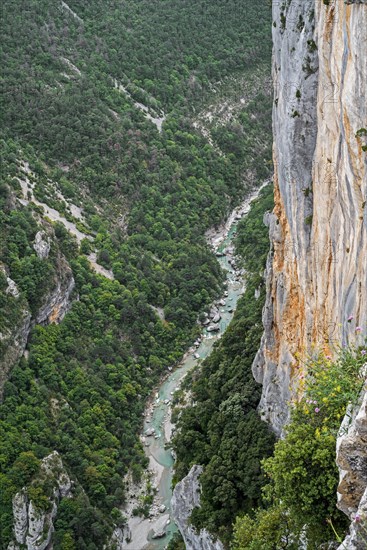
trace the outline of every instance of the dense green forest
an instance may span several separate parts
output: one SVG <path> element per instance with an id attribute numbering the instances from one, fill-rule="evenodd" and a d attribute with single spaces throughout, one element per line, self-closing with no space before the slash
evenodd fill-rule
<path id="1" fill-rule="evenodd" d="M 237 253 L 244 257 L 244 266 L 247 272 L 246 291 L 240 300 L 232 322 L 213 352 L 201 365 L 186 377 L 175 415 L 177 419 L 177 433 L 172 443 L 178 459 L 175 464 L 177 481 L 186 475 L 193 464 L 204 465 L 204 471 L 200 478 L 202 488 L 201 507 L 194 510 L 190 519 L 197 528 L 205 528 L 218 535 L 221 541 L 228 544 L 231 537 L 232 523 L 236 515 L 251 510 L 259 501 L 265 478 L 260 466 L 261 459 L 271 454 L 275 439 L 267 425 L 262 422 L 256 410 L 262 389 L 253 379 L 251 367 L 262 333 L 261 315 L 265 297 L 265 286 L 262 276 L 269 246 L 268 231 L 263 222 L 263 214 L 273 208 L 272 186 L 263 189 L 259 199 L 253 204 L 249 214 L 239 225 L 236 241 Z M 189 405 L 183 408 L 180 402 L 188 389 L 190 397 Z M 255 300 L 255 290 L 260 291 L 260 296 Z"/>
<path id="2" fill-rule="evenodd" d="M 78 1 L 66 3 L 51 0 L 5 0 L 2 12 L 2 122 L 0 202 L 0 351 L 3 358 L 11 346 L 14 327 L 21 326 L 28 313 L 33 319 L 26 355 L 10 370 L 0 410 L 0 547 L 6 549 L 12 530 L 11 500 L 15 492 L 37 476 L 41 459 L 56 448 L 75 484 L 74 498 L 61 501 L 55 525 L 54 548 L 101 549 L 115 526 L 124 520 L 118 510 L 125 496 L 122 478 L 130 466 L 137 480 L 147 463 L 138 437 L 145 400 L 164 371 L 177 362 L 198 331 L 196 318 L 220 292 L 224 275 L 203 236 L 208 227 L 219 224 L 250 188 L 269 176 L 271 169 L 270 11 L 268 3 L 256 5 L 250 0 L 213 1 Z M 36 325 L 36 317 L 69 265 L 75 280 L 72 309 L 60 324 Z M 222 101 L 223 94 L 239 107 L 230 121 L 209 123 L 214 147 L 193 124 L 201 112 Z M 55 209 L 87 235 L 80 246 L 61 222 L 53 223 L 20 187 L 28 176 L 37 199 Z M 39 230 L 47 234 L 51 248 L 47 259 L 38 257 L 32 245 Z M 95 251 L 99 264 L 113 272 L 114 281 L 95 273 L 85 255 Z M 133 102 L 142 102 L 153 116 L 165 116 L 161 132 Z M 37 487 L 40 509 L 52 491 L 50 483 Z M 15 282 L 20 293 L 18 297 L 9 292 L 7 276 Z M 83 221 L 74 216 L 71 204 L 81 207 Z M 126 88 L 131 96 L 116 87 L 115 80 Z M 158 316 L 152 306 L 163 309 L 163 319 Z"/>

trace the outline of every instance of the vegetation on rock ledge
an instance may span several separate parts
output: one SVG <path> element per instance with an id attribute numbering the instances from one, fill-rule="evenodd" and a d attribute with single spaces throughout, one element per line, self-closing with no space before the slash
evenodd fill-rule
<path id="1" fill-rule="evenodd" d="M 302 541 L 307 541 L 307 549 L 317 549 L 321 545 L 335 539 L 335 533 L 344 534 L 348 522 L 345 515 L 336 508 L 336 493 L 339 477 L 339 473 L 335 461 L 336 440 L 341 423 L 349 404 L 355 404 L 360 394 L 366 379 L 365 364 L 365 350 L 361 347 L 354 349 L 342 349 L 336 361 L 321 354 L 308 362 L 306 378 L 301 377 L 304 381 L 304 397 L 298 402 L 293 404 L 290 423 L 286 428 L 286 437 L 276 443 L 273 457 L 263 461 L 263 470 L 269 481 L 264 490 L 264 506 L 247 515 L 237 518 L 234 528 L 233 550 L 299 549 Z"/>

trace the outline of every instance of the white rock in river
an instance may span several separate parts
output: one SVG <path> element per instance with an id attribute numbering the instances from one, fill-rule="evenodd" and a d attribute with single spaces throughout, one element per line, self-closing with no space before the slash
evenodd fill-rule
<path id="1" fill-rule="evenodd" d="M 166 530 L 167 522 L 169 519 L 169 514 L 164 514 L 164 515 L 160 517 L 158 521 L 156 522 L 154 527 L 153 529 L 153 533 L 152 538 L 155 539 L 164 537 L 166 534 Z"/>
<path id="2" fill-rule="evenodd" d="M 210 311 L 210 315 L 208 316 L 213 319 L 218 313 L 218 308 L 214 306 L 213 306 Z"/>

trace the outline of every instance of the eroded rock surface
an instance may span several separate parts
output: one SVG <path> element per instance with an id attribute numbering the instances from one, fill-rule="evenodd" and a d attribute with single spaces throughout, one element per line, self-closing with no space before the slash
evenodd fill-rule
<path id="1" fill-rule="evenodd" d="M 359 403 L 353 410 L 350 406 L 342 424 L 337 442 L 337 462 L 339 469 L 340 477 L 338 489 L 338 508 L 344 512 L 351 520 L 350 533 L 340 548 L 346 548 L 350 550 L 361 550 L 365 548 L 365 540 L 367 525 L 367 383 Z"/>
<path id="2" fill-rule="evenodd" d="M 43 227 L 36 233 L 33 243 L 33 248 L 39 259 L 43 261 L 53 263 L 54 273 L 52 281 L 44 280 L 44 287 L 39 290 L 41 303 L 35 312 L 27 301 L 26 293 L 21 290 L 9 274 L 9 269 L 4 265 L 0 264 L 0 290 L 5 294 L 2 303 L 2 316 L 0 330 L 0 401 L 2 397 L 4 385 L 11 370 L 23 355 L 25 351 L 30 331 L 35 324 L 59 323 L 71 307 L 73 290 L 75 283 L 71 269 L 66 259 L 55 244 L 55 235 L 52 227 L 46 222 L 40 220 L 39 227 Z M 50 262 L 49 254 L 51 249 L 55 245 L 56 249 Z"/>
<path id="3" fill-rule="evenodd" d="M 33 247 L 37 254 L 37 255 L 40 259 L 44 259 L 48 258 L 51 246 L 49 238 L 47 237 L 43 231 L 38 231 L 35 237 L 34 244 L 33 242 Z"/>
<path id="4" fill-rule="evenodd" d="M 71 495 L 72 484 L 70 478 L 65 470 L 61 459 L 56 450 L 42 460 L 39 476 L 33 482 L 41 483 L 50 480 L 53 486 L 52 494 L 49 498 L 49 505 L 47 511 L 43 510 L 39 510 L 28 494 L 28 487 L 23 487 L 21 491 L 16 494 L 13 499 L 14 535 L 14 540 L 8 545 L 8 550 L 18 550 L 23 547 L 29 550 L 44 550 L 49 546 L 54 529 L 53 525 L 53 521 L 57 513 L 58 504 L 61 498 L 70 497 Z"/>
<path id="5" fill-rule="evenodd" d="M 254 376 L 263 386 L 260 408 L 265 418 L 279 435 L 288 418 L 288 401 L 296 395 L 301 367 L 295 354 L 306 356 L 314 344 L 332 353 L 336 345 L 354 341 L 357 325 L 366 331 L 367 321 L 367 153 L 364 149 L 366 137 L 359 131 L 367 126 L 367 104 L 363 99 L 367 93 L 367 6 L 361 2 L 346 3 L 342 0 L 325 3 L 319 0 L 292 0 L 288 2 L 273 2 L 273 40 L 274 46 L 273 71 L 275 94 L 273 111 L 275 183 L 275 210 L 268 220 L 272 245 L 267 271 L 267 297 L 263 315 L 264 331 L 260 350 L 253 364 Z M 352 322 L 347 321 L 349 316 L 353 316 Z"/>
<path id="6" fill-rule="evenodd" d="M 21 295 L 15 282 L 8 276 L 4 266 L 0 265 L 0 272 L 5 278 L 5 300 L 2 311 L 5 313 L 6 319 L 3 318 L 0 329 L 0 402 L 2 398 L 4 384 L 12 367 L 20 358 L 23 354 L 26 346 L 30 327 L 31 315 L 25 300 Z"/>
<path id="7" fill-rule="evenodd" d="M 175 487 L 171 503 L 172 511 L 174 519 L 185 541 L 186 550 L 224 550 L 222 543 L 218 540 L 215 541 L 208 531 L 204 529 L 197 533 L 189 523 L 189 519 L 194 508 L 200 506 L 200 494 L 201 490 L 200 486 L 199 477 L 203 470 L 202 466 L 194 465 L 187 476 L 180 481 Z"/>
<path id="8" fill-rule="evenodd" d="M 362 343 L 366 336 L 367 320 L 367 104 L 367 0 L 334 0 L 327 2 L 320 0 L 290 0 L 286 2 L 273 2 L 273 67 L 274 93 L 273 120 L 274 142 L 273 152 L 275 209 L 266 219 L 269 228 L 271 247 L 266 269 L 267 295 L 263 315 L 264 332 L 260 349 L 253 363 L 254 377 L 264 386 L 259 407 L 263 418 L 270 423 L 277 434 L 281 435 L 289 416 L 288 401 L 298 397 L 300 376 L 304 374 L 304 358 L 313 353 L 313 345 L 333 356 L 341 344 Z M 365 541 L 358 540 L 358 533 L 367 528 L 366 508 L 367 454 L 366 394 L 359 406 L 343 424 L 344 433 L 338 438 L 337 459 L 340 470 L 338 505 L 352 521 L 350 534 L 341 548 L 355 549 L 366 548 Z"/>
<path id="9" fill-rule="evenodd" d="M 71 298 L 75 285 L 75 281 L 70 267 L 65 259 L 61 256 L 60 256 L 57 263 L 57 268 L 58 272 L 54 282 L 55 284 L 54 288 L 44 297 L 44 301 L 35 318 L 35 322 L 38 324 L 42 324 L 59 323 L 64 317 L 69 310 L 72 302 Z"/>

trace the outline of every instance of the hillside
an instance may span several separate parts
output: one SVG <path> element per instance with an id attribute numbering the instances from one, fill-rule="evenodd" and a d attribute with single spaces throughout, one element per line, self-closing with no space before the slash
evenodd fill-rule
<path id="1" fill-rule="evenodd" d="M 137 481 L 148 465 L 139 438 L 145 402 L 160 377 L 176 364 L 198 333 L 197 319 L 222 290 L 223 274 L 204 236 L 209 227 L 218 226 L 249 190 L 268 177 L 271 171 L 270 136 L 270 11 L 267 3 L 255 8 L 251 1 L 209 2 L 81 1 L 76 2 L 5 0 L 2 12 L 2 100 L 0 257 L 1 275 L 0 329 L 1 459 L 1 548 L 6 548 L 10 540 L 42 547 L 92 549 L 108 544 L 114 528 L 125 523 L 119 509 L 125 498 L 124 476 L 130 468 Z"/>

